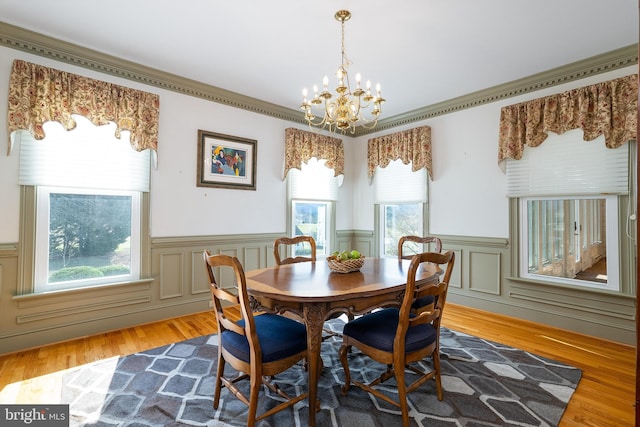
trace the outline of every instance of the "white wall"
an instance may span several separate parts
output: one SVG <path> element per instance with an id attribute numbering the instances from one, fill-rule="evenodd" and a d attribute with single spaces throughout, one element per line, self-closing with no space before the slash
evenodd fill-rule
<path id="1" fill-rule="evenodd" d="M 160 116 L 158 158 L 158 169 L 151 172 L 151 237 L 191 236 L 225 234 L 286 233 L 286 186 L 282 179 L 284 152 L 284 136 L 286 127 L 306 127 L 285 121 L 122 79 L 0 46 L 0 129 L 6 129 L 6 112 L 9 78 L 13 59 L 22 59 L 46 66 L 158 94 L 160 98 Z M 196 187 L 197 129 L 257 140 L 257 191 Z M 19 212 L 20 198 L 18 180 L 19 147 L 15 146 L 11 156 L 6 156 L 8 138 L 6 132 L 0 134 L 0 243 L 18 242 Z M 339 229 L 352 228 L 351 205 L 352 183 L 345 183 L 338 194 L 344 199 L 338 202 L 339 215 L 337 225 Z M 352 138 L 344 138 L 347 153 Z"/>
<path id="2" fill-rule="evenodd" d="M 432 127 L 432 155 L 433 181 L 429 181 L 430 221 L 430 233 L 438 235 L 450 235 L 507 238 L 509 229 L 508 216 L 508 200 L 505 196 L 506 190 L 506 179 L 497 162 L 500 109 L 504 106 L 542 97 L 636 73 L 637 66 L 625 68 L 519 96 L 437 117 L 387 131 L 360 137 L 356 143 L 357 151 L 354 162 L 362 164 L 366 162 L 366 147 L 368 138 L 425 125 Z M 373 189 L 367 184 L 366 167 L 355 178 L 357 191 L 354 197 L 354 229 L 373 230 Z"/>
<path id="3" fill-rule="evenodd" d="M 151 218 L 152 236 L 156 237 L 277 232 L 286 232 L 286 187 L 282 179 L 284 151 L 284 129 L 291 125 L 284 121 L 171 92 L 161 92 L 159 151 L 158 169 L 152 172 L 151 189 Z M 256 191 L 196 187 L 197 133 L 199 129 L 257 140 L 256 150 L 257 154 Z"/>

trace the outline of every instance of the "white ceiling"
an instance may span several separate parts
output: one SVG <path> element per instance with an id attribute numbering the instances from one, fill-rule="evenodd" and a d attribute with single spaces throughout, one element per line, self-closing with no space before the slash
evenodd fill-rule
<path id="1" fill-rule="evenodd" d="M 638 0 L 397 0 L 393 2 L 386 0 L 226 0 L 0 0 L 0 21 L 15 25 L 104 53 L 293 109 L 300 105 L 302 88 L 321 84 L 323 75 L 328 75 L 335 87 L 335 71 L 340 62 L 340 24 L 333 17 L 338 9 L 349 9 L 353 16 L 346 24 L 345 48 L 352 65 L 349 72 L 382 84 L 382 94 L 387 100 L 383 107 L 383 116 L 388 117 L 521 78 L 616 49 L 638 43 Z"/>

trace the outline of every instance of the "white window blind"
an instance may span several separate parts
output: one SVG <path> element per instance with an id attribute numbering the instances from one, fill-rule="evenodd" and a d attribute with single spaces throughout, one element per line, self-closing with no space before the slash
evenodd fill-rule
<path id="1" fill-rule="evenodd" d="M 506 163 L 507 197 L 618 194 L 627 194 L 629 190 L 629 143 L 615 149 L 610 149 L 605 146 L 603 136 L 591 141 L 583 141 L 583 133 L 580 128 L 560 135 L 549 132 L 548 138 L 539 146 L 534 148 L 526 147 L 521 160 L 508 159 Z"/>
<path id="2" fill-rule="evenodd" d="M 138 191 L 149 191 L 150 167 L 150 150 L 138 152 L 131 148 L 127 132 L 123 132 L 120 139 L 115 138 L 115 124 L 96 127 L 85 118 L 80 116 L 74 116 L 78 126 L 72 131 L 65 131 L 59 123 L 49 122 L 44 125 L 46 136 L 45 140 L 37 141 L 26 131 L 16 131 L 16 142 L 20 144 L 19 184 L 38 186 L 42 185 L 75 188 L 112 189 Z"/>
<path id="3" fill-rule="evenodd" d="M 427 202 L 427 176 L 425 167 L 413 173 L 411 162 L 407 165 L 403 164 L 401 159 L 397 159 L 384 168 L 377 167 L 374 175 L 374 203 L 379 204 L 422 203 Z"/>
<path id="4" fill-rule="evenodd" d="M 291 169 L 288 174 L 289 193 L 291 199 L 306 199 L 336 201 L 338 197 L 339 177 L 334 177 L 334 170 L 325 166 L 325 160 L 318 160 L 312 157 L 307 164 L 301 164 L 301 170 L 295 169 Z"/>

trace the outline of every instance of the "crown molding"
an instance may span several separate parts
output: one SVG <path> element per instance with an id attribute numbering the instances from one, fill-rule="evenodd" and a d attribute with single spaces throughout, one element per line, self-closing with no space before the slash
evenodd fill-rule
<path id="1" fill-rule="evenodd" d="M 58 61 L 97 71 L 129 80 L 230 106 L 289 121 L 306 124 L 302 114 L 297 110 L 288 108 L 217 87 L 145 66 L 34 32 L 2 22 L 0 22 L 0 45 L 19 50 Z"/>
<path id="2" fill-rule="evenodd" d="M 450 113 L 466 109 L 550 87 L 621 68 L 631 66 L 638 63 L 638 43 L 628 46 L 526 77 L 434 104 L 381 120 L 374 129 L 357 128 L 356 136 L 364 135 Z"/>
<path id="3" fill-rule="evenodd" d="M 152 68 L 89 49 L 2 22 L 0 22 L 0 45 L 48 58 L 164 89 L 284 120 L 306 125 L 303 115 L 300 111 L 292 109 Z M 638 63 L 638 43 L 619 49 L 516 80 L 380 120 L 374 129 L 358 127 L 354 135 L 344 135 L 356 137 L 385 130 L 434 117 L 474 107 L 594 75 L 633 65 Z"/>

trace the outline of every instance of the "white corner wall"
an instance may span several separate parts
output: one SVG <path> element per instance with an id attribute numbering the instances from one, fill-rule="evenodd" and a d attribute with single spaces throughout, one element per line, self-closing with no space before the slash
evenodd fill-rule
<path id="1" fill-rule="evenodd" d="M 356 142 L 355 164 L 366 164 L 366 152 L 367 140 L 377 136 L 426 125 L 432 128 L 432 157 L 433 181 L 429 181 L 429 211 L 430 233 L 438 235 L 449 235 L 497 238 L 509 238 L 508 201 L 506 194 L 506 178 L 497 162 L 500 109 L 505 106 L 637 73 L 637 66 L 632 66 L 511 98 L 440 116 L 387 131 L 359 137 Z M 354 229 L 373 230 L 373 195 L 367 179 L 366 168 L 354 176 L 356 190 L 354 197 Z"/>

